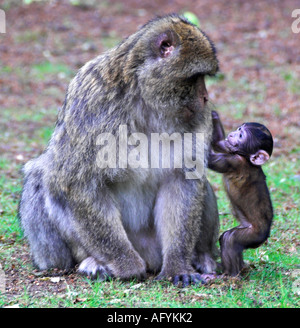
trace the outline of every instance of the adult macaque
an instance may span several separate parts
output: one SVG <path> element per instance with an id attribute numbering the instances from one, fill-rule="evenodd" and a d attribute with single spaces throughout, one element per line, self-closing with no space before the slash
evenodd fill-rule
<path id="1" fill-rule="evenodd" d="M 268 238 L 273 217 L 273 211 L 269 193 L 265 180 L 266 178 L 261 167 L 271 156 L 273 148 L 273 142 L 272 135 L 266 127 L 258 123 L 245 123 L 235 131 L 230 133 L 225 140 L 224 130 L 217 112 L 212 111 L 213 125 L 213 138 L 212 145 L 213 149 L 219 153 L 210 152 L 208 167 L 213 170 L 222 173 L 224 185 L 232 206 L 234 216 L 238 219 L 240 225 L 223 233 L 220 238 L 222 267 L 225 274 L 235 276 L 240 272 L 244 265 L 242 253 L 244 249 L 258 247 Z"/>
<path id="2" fill-rule="evenodd" d="M 194 134 L 201 132 L 205 135 L 204 146 L 206 160 L 211 141 L 212 127 L 211 112 L 207 102 L 207 94 L 204 77 L 215 74 L 219 68 L 214 46 L 202 31 L 182 17 L 175 15 L 169 15 L 151 21 L 117 46 L 87 63 L 70 83 L 64 103 L 59 113 L 55 130 L 47 149 L 41 156 L 25 165 L 25 182 L 20 207 L 21 222 L 29 242 L 34 262 L 39 269 L 58 268 L 68 269 L 79 263 L 79 271 L 93 277 L 98 276 L 103 279 L 107 276 L 118 277 L 122 279 L 144 278 L 146 271 L 158 272 L 158 279 L 171 279 L 176 284 L 198 283 L 202 280 L 198 270 L 208 274 L 215 270 L 214 254 L 219 225 L 216 200 L 213 192 L 204 174 L 197 179 L 186 179 L 187 168 L 158 168 L 138 169 L 121 164 L 115 168 L 104 167 L 97 156 L 100 148 L 98 137 L 106 133 L 119 139 L 120 126 L 125 126 L 130 134 L 141 133 L 150 138 L 151 133 L 177 133 L 180 138 L 186 133 Z"/>

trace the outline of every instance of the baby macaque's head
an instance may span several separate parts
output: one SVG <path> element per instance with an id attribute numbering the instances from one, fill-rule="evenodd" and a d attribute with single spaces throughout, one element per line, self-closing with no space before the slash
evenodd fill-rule
<path id="1" fill-rule="evenodd" d="M 230 133 L 225 140 L 227 146 L 231 152 L 236 153 L 249 159 L 252 164 L 257 165 L 261 165 L 265 163 L 270 157 L 272 153 L 273 149 L 273 140 L 272 136 L 270 132 L 264 125 L 253 122 L 242 124 L 237 130 Z"/>

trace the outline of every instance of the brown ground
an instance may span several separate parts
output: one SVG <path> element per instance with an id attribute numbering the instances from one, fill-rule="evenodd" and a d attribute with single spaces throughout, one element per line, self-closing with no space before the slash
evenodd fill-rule
<path id="1" fill-rule="evenodd" d="M 214 42 L 218 51 L 221 71 L 225 75 L 225 79 L 214 85 L 209 89 L 211 99 L 217 107 L 234 105 L 236 100 L 244 104 L 243 117 L 258 117 L 269 126 L 281 151 L 290 151 L 297 140 L 294 132 L 299 129 L 299 93 L 300 53 L 299 49 L 300 35 L 292 33 L 291 26 L 293 19 L 290 14 L 299 4 L 297 0 L 271 1 L 216 1 L 203 0 L 199 1 L 145 1 L 128 0 L 123 2 L 111 1 L 89 7 L 79 7 L 70 5 L 68 1 L 54 1 L 50 3 L 33 3 L 29 6 L 12 6 L 7 12 L 7 33 L 0 36 L 1 64 L 12 71 L 0 78 L 0 108 L 27 107 L 40 109 L 62 105 L 64 93 L 70 78 L 50 79 L 27 79 L 32 65 L 49 61 L 54 64 L 59 63 L 70 67 L 75 73 L 84 63 L 123 38 L 134 32 L 137 28 L 155 15 L 173 12 L 193 11 L 200 19 L 201 28 L 207 33 Z M 230 128 L 238 123 L 233 122 L 231 117 L 224 117 L 225 127 Z M 54 94 L 45 92 L 50 88 L 55 90 Z M 4 149 L 5 152 L 18 151 L 18 149 Z M 12 121 L 7 128 L 15 128 Z M 234 81 L 236 85 L 228 87 Z"/>

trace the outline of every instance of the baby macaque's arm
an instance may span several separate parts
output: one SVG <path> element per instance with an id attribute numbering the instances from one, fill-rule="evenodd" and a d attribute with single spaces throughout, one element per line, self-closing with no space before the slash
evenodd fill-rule
<path id="1" fill-rule="evenodd" d="M 209 154 L 208 161 L 208 168 L 220 173 L 226 173 L 232 170 L 232 171 L 237 169 L 241 167 L 242 166 L 245 160 L 243 157 L 237 154 L 219 153 L 215 153 L 211 151 Z"/>
<path id="2" fill-rule="evenodd" d="M 212 139 L 212 147 L 214 151 L 218 152 L 227 153 L 228 151 L 227 147 L 225 145 L 225 140 L 224 142 L 225 136 L 225 134 L 224 129 L 218 114 L 216 111 L 212 111 L 213 134 Z"/>

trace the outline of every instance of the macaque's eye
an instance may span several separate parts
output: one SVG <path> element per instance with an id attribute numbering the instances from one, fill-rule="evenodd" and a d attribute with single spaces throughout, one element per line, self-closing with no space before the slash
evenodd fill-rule
<path id="1" fill-rule="evenodd" d="M 241 129 L 241 127 L 239 127 L 238 130 L 239 132 Z"/>
<path id="2" fill-rule="evenodd" d="M 242 138 L 242 133 L 240 133 L 239 138 Z"/>

